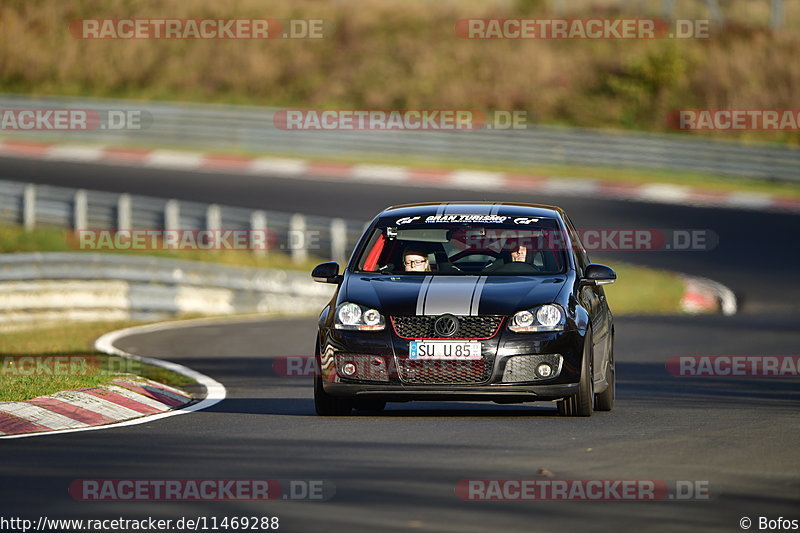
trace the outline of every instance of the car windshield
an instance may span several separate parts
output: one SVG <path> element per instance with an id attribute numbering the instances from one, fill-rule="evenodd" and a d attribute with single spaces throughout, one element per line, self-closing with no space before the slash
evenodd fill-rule
<path id="1" fill-rule="evenodd" d="M 516 224 L 490 223 L 410 223 L 399 225 L 379 225 L 373 229 L 355 264 L 356 271 L 389 274 L 454 275 L 550 275 L 564 272 L 566 264 L 566 240 L 555 218 L 515 218 Z"/>

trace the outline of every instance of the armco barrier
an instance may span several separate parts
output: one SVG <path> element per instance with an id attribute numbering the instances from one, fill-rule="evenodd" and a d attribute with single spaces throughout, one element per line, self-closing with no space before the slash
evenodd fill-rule
<path id="1" fill-rule="evenodd" d="M 69 252 L 65 253 L 24 253 L 0 255 L 0 328 L 7 329 L 23 324 L 65 320 L 148 320 L 189 314 L 220 315 L 239 313 L 282 313 L 293 314 L 317 312 L 326 304 L 333 292 L 331 286 L 312 282 L 308 272 L 263 269 L 132 255 Z"/>
<path id="2" fill-rule="evenodd" d="M 146 113 L 149 119 L 142 129 L 103 129 L 75 132 L 32 131 L 6 132 L 7 138 L 28 137 L 45 140 L 131 145 L 187 147 L 221 150 L 231 149 L 276 154 L 291 154 L 303 156 L 352 155 L 427 156 L 454 160 L 465 163 L 498 162 L 522 164 L 561 164 L 679 170 L 714 173 L 725 176 L 757 178 L 798 182 L 800 178 L 800 149 L 778 145 L 745 143 L 709 139 L 687 134 L 662 134 L 530 125 L 525 130 L 429 131 L 390 131 L 368 132 L 344 131 L 286 131 L 275 127 L 273 117 L 277 109 L 261 107 L 131 101 L 127 100 L 40 97 L 0 95 L 0 108 L 105 109 L 134 110 Z"/>
<path id="3" fill-rule="evenodd" d="M 0 180 L 0 225 L 23 225 L 30 230 L 38 225 L 53 226 L 76 230 L 86 229 L 217 230 L 268 230 L 275 238 L 275 251 L 289 255 L 298 262 L 304 262 L 309 255 L 335 260 L 341 263 L 346 262 L 363 230 L 364 221 L 267 211 L 140 196 Z"/>

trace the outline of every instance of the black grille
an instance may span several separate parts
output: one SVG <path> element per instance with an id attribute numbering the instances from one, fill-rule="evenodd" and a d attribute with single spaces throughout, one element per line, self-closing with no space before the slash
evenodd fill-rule
<path id="1" fill-rule="evenodd" d="M 399 371 L 401 380 L 408 383 L 433 384 L 480 383 L 489 380 L 490 366 L 484 359 L 472 361 L 420 361 L 405 359 L 399 359 Z"/>
<path id="2" fill-rule="evenodd" d="M 391 317 L 396 333 L 401 337 L 413 339 L 424 339 L 441 338 L 435 333 L 434 326 L 437 316 L 395 316 Z M 501 316 L 459 316 L 459 330 L 455 337 L 461 339 L 475 339 L 488 338 L 494 335 L 503 320 Z"/>

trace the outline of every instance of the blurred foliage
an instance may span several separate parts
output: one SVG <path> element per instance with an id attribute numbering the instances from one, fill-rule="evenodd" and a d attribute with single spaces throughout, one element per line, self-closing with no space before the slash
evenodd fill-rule
<path id="1" fill-rule="evenodd" d="M 656 129 L 660 126 L 659 121 L 665 122 L 664 118 L 670 110 L 680 106 L 679 102 L 671 101 L 681 90 L 685 84 L 691 68 L 689 59 L 684 55 L 675 41 L 666 41 L 664 45 L 653 47 L 641 55 L 628 59 L 626 63 L 608 71 L 602 83 L 603 92 L 610 98 L 619 100 L 626 103 L 624 114 L 621 118 L 623 126 L 632 127 L 643 125 Z"/>
<path id="2" fill-rule="evenodd" d="M 406 108 L 525 109 L 535 121 L 591 127 L 623 127 L 647 130 L 667 130 L 665 111 L 675 108 L 795 108 L 800 87 L 800 37 L 797 32 L 768 30 L 769 2 L 729 2 L 722 8 L 741 15 L 711 29 L 710 39 L 570 41 L 556 40 L 466 40 L 455 37 L 454 24 L 460 18 L 551 16 L 554 2 L 543 0 L 433 2 L 427 1 L 389 2 L 378 0 L 323 2 L 315 0 L 274 1 L 244 0 L 237 2 L 158 0 L 81 0 L 73 2 L 7 0 L 0 7 L 0 92 L 202 101 L 316 108 Z M 80 40 L 71 36 L 68 23 L 79 18 L 301 18 L 329 20 L 335 31 L 323 40 Z M 561 16 L 660 16 L 633 7 L 648 5 L 657 10 L 663 3 L 598 1 L 577 3 L 570 0 Z M 755 133 L 720 134 L 800 143 L 798 133 Z M 786 2 L 787 20 L 797 18 L 800 6 Z"/>

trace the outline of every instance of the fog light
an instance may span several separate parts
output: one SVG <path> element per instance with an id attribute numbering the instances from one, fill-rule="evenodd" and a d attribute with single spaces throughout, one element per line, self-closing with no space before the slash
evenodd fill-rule
<path id="1" fill-rule="evenodd" d="M 342 372 L 347 376 L 353 376 L 356 372 L 357 369 L 355 364 L 351 363 L 345 363 L 342 367 Z"/>
<path id="2" fill-rule="evenodd" d="M 552 366 L 546 363 L 543 363 L 537 366 L 536 371 L 539 376 L 543 378 L 547 378 L 551 376 L 553 372 Z"/>

